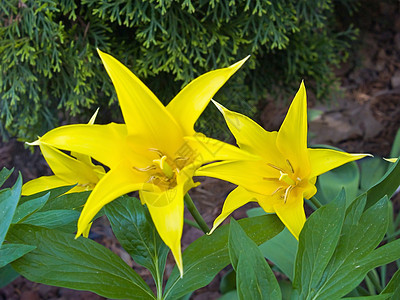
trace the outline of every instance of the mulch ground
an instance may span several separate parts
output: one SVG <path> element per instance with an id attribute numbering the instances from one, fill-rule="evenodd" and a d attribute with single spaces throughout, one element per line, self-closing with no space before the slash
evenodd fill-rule
<path id="1" fill-rule="evenodd" d="M 348 62 L 335 71 L 341 79 L 342 96 L 328 104 L 319 104 L 309 92 L 310 103 L 316 104 L 312 108 L 322 111 L 320 115 L 310 123 L 309 131 L 312 136 L 311 143 L 316 144 L 329 144 L 343 149 L 349 152 L 367 152 L 377 156 L 388 157 L 395 135 L 400 126 L 400 5 L 394 2 L 390 4 L 377 2 L 369 13 L 364 10 L 355 16 L 354 20 L 361 29 L 360 36 L 360 46 Z M 21 172 L 25 181 L 44 175 L 50 175 L 51 171 L 37 149 L 32 152 L 14 139 L 7 142 L 0 141 L 0 167 L 14 168 Z M 90 292 L 76 291 L 33 283 L 21 277 L 0 290 L 0 299 L 79 299 L 77 300 L 105 299 Z M 202 184 L 190 193 L 209 226 L 220 211 L 224 199 L 234 186 L 225 182 L 208 178 L 201 178 Z M 148 283 L 152 284 L 149 272 L 135 264 L 130 257 L 121 247 L 113 235 L 106 218 L 101 218 L 93 227 L 96 240 L 117 253 L 142 276 Z M 278 130 L 288 108 L 271 100 L 265 104 L 261 114 L 261 124 L 268 130 Z M 220 275 L 214 279 L 210 285 L 197 291 L 192 298 L 197 300 L 204 299 L 217 299 L 220 295 L 218 291 Z M 200 231 L 185 225 L 182 243 L 184 248 L 193 241 L 202 235 Z M 254 204 L 240 209 L 233 214 L 235 218 L 245 217 L 245 211 Z M 169 257 L 166 272 L 167 276 L 174 266 L 173 259 Z M 16 180 L 17 171 L 13 175 L 5 184 L 9 186 Z M 395 200 L 397 208 L 400 198 L 398 194 Z"/>

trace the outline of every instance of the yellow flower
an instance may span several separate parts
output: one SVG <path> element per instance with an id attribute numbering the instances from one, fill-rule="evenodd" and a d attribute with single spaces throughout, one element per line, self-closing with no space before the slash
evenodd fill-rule
<path id="1" fill-rule="evenodd" d="M 46 161 L 55 175 L 49 176 L 43 176 L 25 183 L 22 188 L 22 195 L 31 195 L 43 191 L 63 186 L 73 185 L 77 184 L 68 193 L 87 191 L 92 190 L 100 179 L 105 175 L 105 171 L 103 167 L 94 165 L 90 157 L 79 153 L 71 153 L 71 156 L 64 153 L 53 147 L 39 143 L 41 151 Z M 89 122 L 89 126 L 93 124 L 97 114 L 97 110 Z"/>
<path id="2" fill-rule="evenodd" d="M 195 186 L 192 177 L 196 169 L 203 163 L 229 158 L 236 159 L 244 154 L 239 148 L 196 134 L 192 127 L 213 96 L 224 83 L 237 71 L 247 58 L 229 67 L 209 72 L 192 81 L 165 107 L 149 89 L 131 72 L 122 64 L 110 55 L 98 51 L 105 67 L 114 84 L 126 125 L 112 123 L 105 125 L 70 125 L 57 128 L 47 133 L 39 140 L 39 144 L 47 144 L 61 149 L 83 153 L 108 166 L 110 170 L 98 183 L 89 197 L 78 222 L 77 237 L 83 233 L 92 219 L 102 207 L 123 194 L 139 190 L 141 200 L 148 208 L 158 232 L 165 243 L 171 250 L 182 276 L 183 270 L 180 241 L 182 236 L 184 204 L 183 199 L 188 190 Z M 195 142 L 185 139 L 186 135 L 194 137 Z"/>
<path id="3" fill-rule="evenodd" d="M 293 101 L 279 131 L 270 132 L 266 131 L 256 123 L 244 115 L 230 111 L 219 104 L 215 103 L 223 115 L 240 148 L 258 156 L 258 160 L 247 160 L 225 161 L 203 166 L 197 171 L 195 175 L 213 177 L 229 181 L 239 186 L 229 194 L 225 202 L 221 213 L 214 222 L 211 232 L 231 213 L 236 209 L 251 201 L 256 201 L 267 213 L 276 213 L 281 220 L 297 239 L 306 219 L 303 204 L 303 198 L 310 199 L 316 192 L 315 182 L 318 175 L 351 161 L 359 159 L 367 155 L 361 154 L 353 154 L 327 149 L 313 149 L 307 148 L 307 108 L 305 87 L 302 82 L 300 88 Z"/>

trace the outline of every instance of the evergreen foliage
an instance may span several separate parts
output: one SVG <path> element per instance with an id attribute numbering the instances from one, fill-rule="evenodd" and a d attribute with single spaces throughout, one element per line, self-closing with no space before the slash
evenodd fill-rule
<path id="1" fill-rule="evenodd" d="M 60 119 L 69 121 L 76 116 L 82 121 L 87 120 L 97 107 L 101 107 L 100 116 L 118 110 L 110 109 L 117 101 L 111 82 L 106 73 L 96 52 L 96 47 L 111 54 L 128 66 L 137 75 L 166 103 L 190 80 L 207 71 L 227 66 L 251 53 L 251 58 L 244 68 L 234 76 L 215 98 L 232 109 L 249 114 L 254 113 L 254 105 L 276 86 L 294 88 L 303 78 L 316 80 L 316 92 L 320 97 L 332 84 L 334 77 L 330 67 L 344 60 L 351 39 L 356 35 L 353 28 L 338 29 L 335 22 L 335 7 L 332 0 L 228 0 L 151 0 L 122 0 L 116 1 L 74 0 L 40 0 L 36 1 L 18 0 L 2 0 L 0 4 L 0 132 L 3 137 L 16 136 L 22 139 L 32 139 L 58 124 Z M 341 0 L 334 3 L 346 7 L 349 13 L 354 7 L 356 0 Z M 209 133 L 216 123 L 201 119 L 199 126 Z M 206 118 L 214 120 L 215 113 Z"/>

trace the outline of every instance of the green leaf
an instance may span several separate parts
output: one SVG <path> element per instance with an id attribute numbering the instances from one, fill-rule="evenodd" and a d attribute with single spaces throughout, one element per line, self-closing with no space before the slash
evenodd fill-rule
<path id="1" fill-rule="evenodd" d="M 14 216 L 12 222 L 14 224 L 19 222 L 33 213 L 41 209 L 49 199 L 50 193 L 48 193 L 43 196 L 38 198 L 27 201 L 18 206 L 14 214 Z"/>
<path id="2" fill-rule="evenodd" d="M 37 212 L 31 215 L 20 223 L 25 224 L 33 225 L 46 228 L 51 229 L 69 226 L 74 232 L 76 229 L 76 223 L 80 216 L 80 212 L 73 210 L 50 210 L 52 211 Z"/>
<path id="3" fill-rule="evenodd" d="M 221 296 L 218 300 L 235 300 L 239 299 L 237 293 L 237 291 L 235 290 L 233 290 Z"/>
<path id="4" fill-rule="evenodd" d="M 163 242 L 159 236 L 153 223 L 150 215 L 147 209 L 141 203 L 139 199 L 125 196 L 115 200 L 107 205 L 105 208 L 106 215 L 110 221 L 114 234 L 122 246 L 132 257 L 136 262 L 149 269 L 157 284 L 162 284 L 162 280 L 166 259 L 169 249 Z"/>
<path id="5" fill-rule="evenodd" d="M 365 192 L 378 182 L 383 176 L 387 170 L 389 163 L 385 161 L 381 158 L 373 157 L 374 158 L 368 157 L 363 159 L 359 162 L 361 171 L 360 178 L 360 188 L 362 192 Z M 370 171 L 373 170 L 373 172 Z"/>
<path id="6" fill-rule="evenodd" d="M 239 299 L 280 299 L 282 298 L 279 286 L 274 274 L 273 273 L 258 247 L 246 234 L 238 223 L 232 218 L 231 218 L 228 244 L 229 254 L 232 265 L 236 271 L 237 277 L 236 283 Z"/>
<path id="7" fill-rule="evenodd" d="M 117 299 L 154 299 L 153 293 L 140 276 L 135 273 L 122 259 L 103 246 L 89 239 L 84 238 L 74 239 L 74 235 L 55 230 L 51 230 L 30 225 L 16 224 L 8 234 L 7 239 L 14 243 L 32 244 L 38 248 L 12 263 L 13 268 L 22 275 L 31 281 L 74 289 L 91 291 L 105 297 Z"/>
<path id="8" fill-rule="evenodd" d="M 7 189 L 0 191 L 0 211 L 2 215 L 0 219 L 0 247 L 3 243 L 6 235 L 12 220 L 18 203 L 21 195 L 22 181 L 22 177 L 20 172 L 18 178 L 14 185 L 11 189 Z"/>
<path id="9" fill-rule="evenodd" d="M 380 201 L 366 211 L 359 218 L 358 213 L 354 213 L 354 210 L 359 209 L 361 205 L 354 205 L 346 216 L 345 224 L 343 226 L 340 239 L 333 256 L 325 270 L 321 281 L 314 287 L 316 294 L 309 294 L 315 297 L 328 298 L 338 298 L 343 296 L 352 291 L 363 279 L 369 270 L 373 269 L 376 266 L 370 267 L 364 260 L 370 257 L 375 263 L 377 256 L 371 257 L 370 255 L 375 252 L 373 250 L 377 247 L 384 236 L 388 225 L 388 209 L 387 198 L 385 197 Z M 365 201 L 360 201 L 360 203 L 365 203 Z M 340 285 L 336 284 L 341 281 Z"/>
<path id="10" fill-rule="evenodd" d="M 299 243 L 295 266 L 295 272 L 293 285 L 295 289 L 299 290 L 300 294 L 300 299 L 305 299 L 307 294 L 311 296 L 319 281 L 334 252 L 336 246 L 339 240 L 341 229 L 344 221 L 346 200 L 343 189 L 335 200 L 315 211 L 307 220 L 300 234 Z"/>
<path id="11" fill-rule="evenodd" d="M 81 211 L 89 196 L 91 192 L 92 191 L 87 191 L 83 192 L 75 193 L 70 193 L 59 195 L 55 197 L 50 197 L 49 201 L 46 204 L 41 210 L 44 211 L 52 210 L 69 209 L 73 209 L 79 211 Z"/>
<path id="12" fill-rule="evenodd" d="M 36 248 L 35 246 L 20 244 L 5 244 L 1 246 L 0 251 L 0 268 L 4 267 L 5 266 L 11 262 L 19 258 Z"/>
<path id="13" fill-rule="evenodd" d="M 18 273 L 12 268 L 11 264 L 9 264 L 1 268 L 0 269 L 0 289 L 6 286 L 13 281 L 18 277 L 19 277 L 19 273 Z"/>
<path id="14" fill-rule="evenodd" d="M 367 199 L 366 208 L 367 208 L 373 205 L 381 199 L 386 195 L 389 200 L 400 184 L 400 159 L 398 159 L 396 163 L 392 164 L 386 173 L 381 179 L 378 183 L 377 183 L 365 193 L 367 195 Z"/>
<path id="15" fill-rule="evenodd" d="M 219 290 L 222 293 L 220 294 L 225 294 L 229 292 L 229 291 L 236 290 L 236 272 L 232 269 L 230 269 L 221 279 Z"/>
<path id="16" fill-rule="evenodd" d="M 14 169 L 13 167 L 11 170 L 9 170 L 6 168 L 4 166 L 0 172 L 0 187 L 2 186 L 12 173 Z"/>
<path id="17" fill-rule="evenodd" d="M 176 299 L 192 291 L 209 284 L 216 275 L 221 270 L 229 264 L 228 240 L 229 228 L 229 223 L 217 229 L 213 234 L 200 237 L 186 248 L 183 254 L 183 259 L 184 273 L 183 278 L 180 278 L 179 272 L 175 266 L 167 282 L 164 293 L 165 299 Z M 246 218 L 238 221 L 248 236 L 258 245 L 271 238 L 283 230 L 284 226 L 276 215 L 265 215 L 252 218 Z"/>
<path id="18" fill-rule="evenodd" d="M 50 193 L 49 198 L 47 203 L 49 204 L 50 203 L 55 199 L 60 196 L 64 194 L 74 187 L 75 185 L 71 186 L 64 186 L 52 189 L 45 191 L 40 192 L 32 195 L 27 196 L 23 196 L 21 199 L 20 204 L 27 202 L 27 201 L 41 197 L 42 197 L 48 193 Z M 62 207 L 65 208 L 65 207 L 66 206 Z"/>
<path id="19" fill-rule="evenodd" d="M 355 162 L 351 162 L 344 165 L 334 169 L 319 176 L 316 184 L 317 190 L 316 198 L 319 199 L 322 204 L 326 204 L 332 201 L 340 192 L 343 187 L 346 193 L 347 205 L 349 205 L 354 198 L 356 198 L 358 191 L 360 176 L 359 170 L 357 165 Z"/>
<path id="20" fill-rule="evenodd" d="M 259 248 L 264 256 L 271 261 L 293 282 L 293 273 L 297 250 L 298 248 L 298 242 L 294 236 L 286 228 L 277 235 L 271 239 L 260 245 Z"/>
<path id="21" fill-rule="evenodd" d="M 390 156 L 391 158 L 398 157 L 400 156 L 400 129 L 398 129 L 398 130 L 395 137 L 394 142 L 393 142 L 391 151 Z"/>
<path id="22" fill-rule="evenodd" d="M 349 297 L 343 298 L 341 299 L 354 300 L 383 300 L 388 299 L 392 296 L 390 294 L 388 295 L 384 294 L 386 295 L 379 295 L 367 296 L 353 297 Z"/>
<path id="23" fill-rule="evenodd" d="M 398 269 L 382 292 L 380 293 L 383 294 L 393 293 L 393 295 L 392 299 L 399 299 L 400 297 L 400 269 Z"/>

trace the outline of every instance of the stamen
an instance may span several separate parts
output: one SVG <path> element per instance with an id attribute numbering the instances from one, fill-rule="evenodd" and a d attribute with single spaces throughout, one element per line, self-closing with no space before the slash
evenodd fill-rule
<path id="1" fill-rule="evenodd" d="M 159 150 L 155 148 L 150 148 L 147 150 L 154 152 L 158 154 L 160 158 L 164 156 L 164 154 Z"/>
<path id="2" fill-rule="evenodd" d="M 272 196 L 279 192 L 279 191 L 283 189 L 282 187 L 278 187 L 271 195 Z"/>
<path id="3" fill-rule="evenodd" d="M 284 197 L 284 203 L 286 204 L 288 196 L 289 196 L 290 192 L 294 187 L 295 186 L 290 186 L 286 189 Z"/>
<path id="4" fill-rule="evenodd" d="M 163 155 L 160 159 L 154 159 L 153 162 L 158 164 L 160 168 L 164 174 L 164 175 L 170 179 L 173 178 L 174 174 L 173 170 L 169 164 L 168 165 L 167 160 L 166 162 L 167 156 Z"/>
<path id="5" fill-rule="evenodd" d="M 140 168 L 133 166 L 134 169 L 141 172 L 145 172 L 147 171 L 156 169 L 157 168 L 153 165 L 149 165 L 151 166 L 148 166 L 144 168 Z"/>
<path id="6" fill-rule="evenodd" d="M 294 169 L 292 165 L 288 159 L 286 159 L 286 161 L 290 168 L 292 173 L 294 173 Z"/>
<path id="7" fill-rule="evenodd" d="M 283 173 L 284 173 L 286 172 L 282 169 L 276 166 L 269 163 L 267 163 L 267 165 Z"/>
<path id="8" fill-rule="evenodd" d="M 281 181 L 277 178 L 275 178 L 263 177 L 263 180 L 272 181 Z"/>

